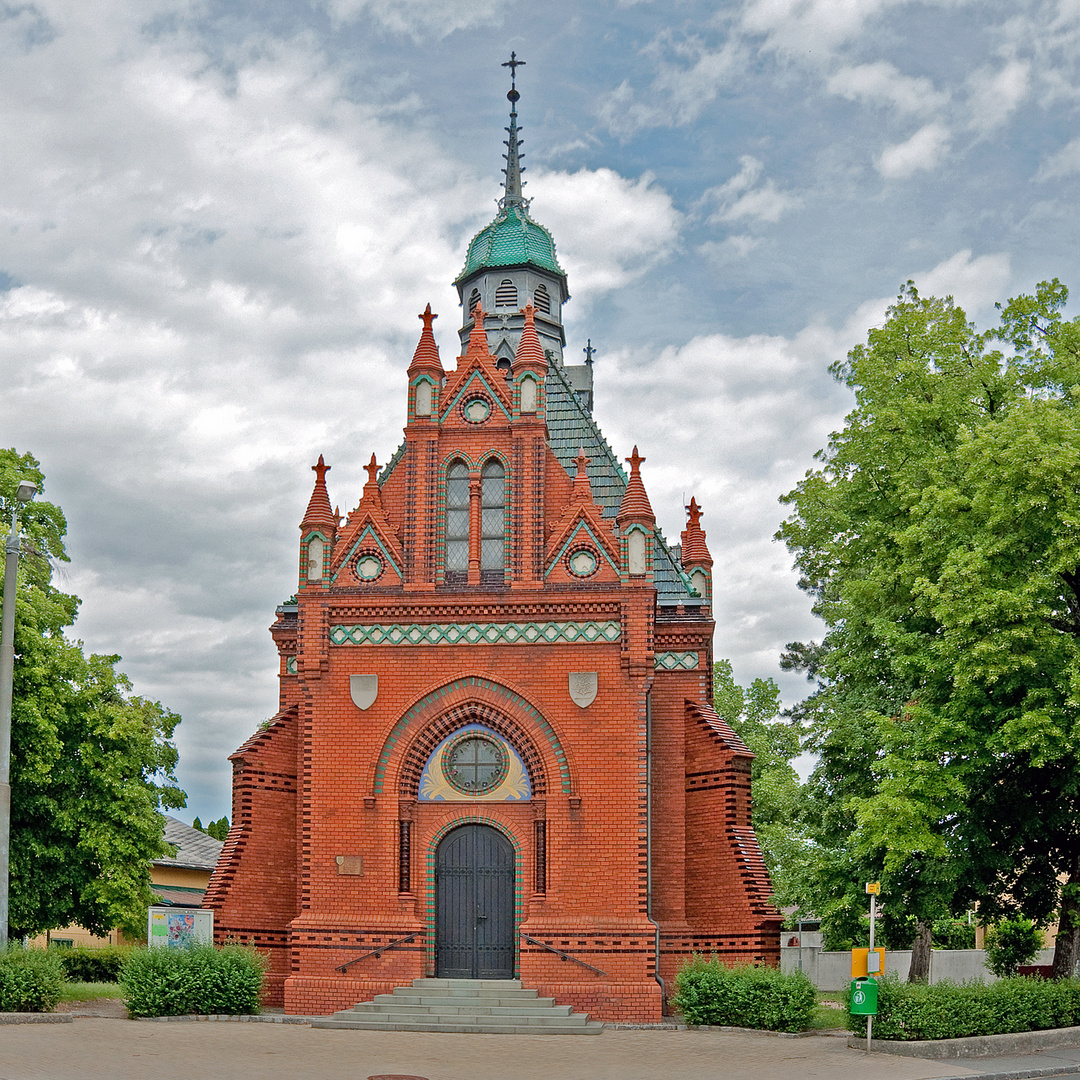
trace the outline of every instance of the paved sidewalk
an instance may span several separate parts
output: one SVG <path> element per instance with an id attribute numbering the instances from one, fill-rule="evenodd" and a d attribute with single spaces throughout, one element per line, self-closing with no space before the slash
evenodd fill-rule
<path id="1" fill-rule="evenodd" d="M 1002 1073 L 997 1060 L 931 1061 L 874 1054 L 848 1048 L 842 1038 L 817 1036 L 786 1040 L 775 1036 L 711 1031 L 608 1030 L 599 1036 L 512 1036 L 316 1030 L 306 1026 L 271 1023 L 138 1023 L 129 1020 L 77 1018 L 70 1024 L 17 1026 L 0 1029 L 0 1080 L 156 1080 L 164 1076 L 190 1080 L 360 1080 L 379 1075 L 417 1076 L 433 1080 L 784 1080 L 926 1080 L 933 1078 L 971 1078 Z M 1060 1050 L 1025 1056 L 1010 1068 L 1040 1069 L 1080 1061 L 1080 1052 Z"/>

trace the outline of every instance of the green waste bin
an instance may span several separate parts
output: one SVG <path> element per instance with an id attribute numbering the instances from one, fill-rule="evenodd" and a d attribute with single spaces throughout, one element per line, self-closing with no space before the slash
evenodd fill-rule
<path id="1" fill-rule="evenodd" d="M 851 987 L 850 1013 L 854 1015 L 876 1015 L 878 1011 L 878 988 L 876 980 L 871 977 L 861 977 L 852 980 Z"/>

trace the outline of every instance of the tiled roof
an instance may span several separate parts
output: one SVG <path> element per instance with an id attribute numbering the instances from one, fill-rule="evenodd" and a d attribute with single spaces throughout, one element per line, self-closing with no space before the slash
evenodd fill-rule
<path id="1" fill-rule="evenodd" d="M 558 461 L 573 475 L 573 463 L 581 447 L 590 459 L 588 473 L 594 497 L 606 518 L 616 518 L 628 481 L 626 474 L 605 438 L 559 366 L 551 365 L 546 382 L 548 442 Z M 654 566 L 654 578 L 658 603 L 663 606 L 703 604 L 702 598 L 693 594 L 691 586 L 661 532 L 657 527 Z"/>
<path id="2" fill-rule="evenodd" d="M 556 257 L 554 240 L 546 229 L 531 219 L 526 210 L 520 206 L 508 206 L 501 210 L 496 218 L 476 235 L 470 243 L 464 268 L 454 283 L 461 282 L 479 269 L 515 266 L 530 264 L 564 277 L 565 273 L 559 265 Z"/>
<path id="3" fill-rule="evenodd" d="M 176 856 L 165 856 L 155 860 L 155 865 L 183 867 L 212 870 L 216 865 L 223 843 L 166 814 L 164 837 L 166 842 L 177 846 Z"/>

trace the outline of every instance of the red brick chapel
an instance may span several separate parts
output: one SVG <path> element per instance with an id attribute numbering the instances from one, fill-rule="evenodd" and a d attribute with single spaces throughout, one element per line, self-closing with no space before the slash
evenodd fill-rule
<path id="1" fill-rule="evenodd" d="M 280 606 L 271 632 L 281 657 L 279 713 L 233 754 L 233 824 L 207 892 L 217 938 L 250 941 L 269 955 L 268 1002 L 302 1015 L 330 1013 L 425 976 L 515 980 L 601 1020 L 658 1021 L 680 964 L 693 953 L 778 964 L 780 920 L 751 823 L 750 751 L 711 706 L 711 558 L 693 499 L 679 546 L 669 545 L 656 525 L 634 447 L 626 472 L 592 417 L 592 364 L 567 365 L 561 309 L 570 297 L 551 234 L 534 220 L 522 191 L 517 89 L 511 86 L 504 192 L 496 218 L 471 241 L 457 285 L 462 301 L 461 353 L 443 363 L 428 308 L 409 371 L 403 442 L 381 469 L 372 454 L 361 498 L 344 520 L 332 506 L 322 457 L 301 529 L 296 597 Z"/>

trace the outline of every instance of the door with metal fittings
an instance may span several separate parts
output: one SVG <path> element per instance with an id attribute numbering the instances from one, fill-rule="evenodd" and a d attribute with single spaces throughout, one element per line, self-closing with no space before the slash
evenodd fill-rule
<path id="1" fill-rule="evenodd" d="M 514 978 L 514 917 L 515 863 L 513 846 L 497 829 L 485 825 L 471 824 L 454 829 L 440 843 L 436 853 L 436 975 L 443 978 L 488 979 Z"/>

